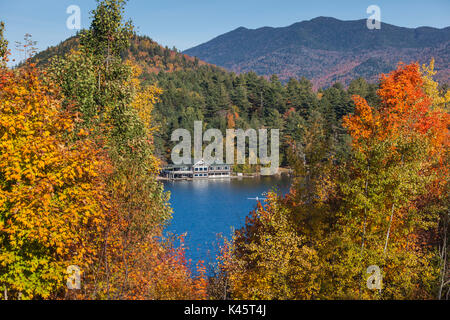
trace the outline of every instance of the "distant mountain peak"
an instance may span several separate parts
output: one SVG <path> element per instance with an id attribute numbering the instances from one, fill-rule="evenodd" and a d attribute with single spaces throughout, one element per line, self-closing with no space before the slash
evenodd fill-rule
<path id="1" fill-rule="evenodd" d="M 316 87 L 332 85 L 336 80 L 347 84 L 351 79 L 361 76 L 373 81 L 377 80 L 380 74 L 395 67 L 399 61 L 407 62 L 418 61 L 423 64 L 432 58 L 436 58 L 437 79 L 446 82 L 450 80 L 450 27 L 440 29 L 428 27 L 412 28 L 405 28 L 383 23 L 381 30 L 368 30 L 365 19 L 345 21 L 331 17 L 321 16 L 310 20 L 298 22 L 286 27 L 275 28 L 267 27 L 252 29 L 241 27 L 217 37 L 203 44 L 185 51 L 189 55 L 238 73 L 252 71 L 264 76 L 275 74 L 285 81 L 291 77 L 300 78 L 304 76 L 313 81 Z"/>

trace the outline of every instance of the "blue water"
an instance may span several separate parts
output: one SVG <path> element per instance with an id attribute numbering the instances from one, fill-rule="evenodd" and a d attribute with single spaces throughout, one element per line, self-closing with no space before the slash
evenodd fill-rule
<path id="1" fill-rule="evenodd" d="M 207 266 L 215 262 L 217 252 L 218 234 L 231 239 L 233 229 L 239 229 L 244 226 L 246 217 L 256 206 L 257 202 L 248 198 L 264 197 L 264 193 L 271 190 L 275 190 L 279 193 L 286 194 L 289 190 L 290 181 L 288 177 L 262 177 L 253 179 L 236 179 L 185 181 L 164 182 L 166 190 L 171 192 L 171 204 L 174 211 L 171 225 L 167 228 L 168 232 L 180 235 L 187 233 L 185 241 L 187 258 L 192 260 L 193 265 L 200 260 L 205 261 Z"/>

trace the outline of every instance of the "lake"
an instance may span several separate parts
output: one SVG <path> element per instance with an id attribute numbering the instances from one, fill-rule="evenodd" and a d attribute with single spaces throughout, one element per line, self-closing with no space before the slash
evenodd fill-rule
<path id="1" fill-rule="evenodd" d="M 233 229 L 240 229 L 245 223 L 245 217 L 256 208 L 257 200 L 249 200 L 248 198 L 264 197 L 265 192 L 272 190 L 285 194 L 289 191 L 290 178 L 286 176 L 280 177 L 268 177 L 237 179 L 209 180 L 181 181 L 170 181 L 164 182 L 165 190 L 171 192 L 171 204 L 174 211 L 172 223 L 166 231 L 179 235 L 187 233 L 185 241 L 187 258 L 192 260 L 193 265 L 200 260 L 204 260 L 207 265 L 214 262 L 217 252 L 218 233 L 231 239 Z"/>

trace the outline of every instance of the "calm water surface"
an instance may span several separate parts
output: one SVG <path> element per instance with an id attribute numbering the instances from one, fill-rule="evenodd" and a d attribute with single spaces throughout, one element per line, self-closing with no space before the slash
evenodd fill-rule
<path id="1" fill-rule="evenodd" d="M 249 200 L 248 198 L 264 197 L 265 192 L 272 190 L 285 194 L 289 191 L 290 180 L 287 176 L 282 177 L 264 177 L 252 179 L 233 179 L 165 182 L 165 189 L 171 192 L 171 204 L 174 211 L 171 225 L 167 228 L 168 232 L 179 234 L 187 233 L 185 244 L 187 248 L 186 256 L 195 264 L 197 260 L 203 260 L 208 264 L 214 262 L 217 251 L 217 234 L 231 238 L 232 230 L 241 228 L 245 223 L 245 218 L 256 206 L 256 200 Z"/>

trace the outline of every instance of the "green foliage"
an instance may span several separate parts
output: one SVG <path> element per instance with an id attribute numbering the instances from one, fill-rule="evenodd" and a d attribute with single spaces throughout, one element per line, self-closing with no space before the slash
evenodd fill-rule
<path id="1" fill-rule="evenodd" d="M 73 52 L 64 56 L 55 56 L 52 61 L 48 69 L 50 78 L 58 82 L 60 86 L 65 98 L 63 102 L 66 108 L 74 108 L 80 115 L 83 121 L 82 126 L 86 128 L 93 128 L 92 122 L 98 119 L 98 114 L 97 105 L 95 97 L 98 89 L 97 84 L 97 78 L 94 71 L 94 66 L 93 59 L 88 55 L 82 54 L 82 52 Z"/>
<path id="2" fill-rule="evenodd" d="M 115 60 L 119 61 L 118 58 L 122 50 L 128 49 L 129 44 L 129 40 L 132 34 L 133 27 L 130 21 L 123 23 L 124 6 L 127 0 L 111 0 L 99 1 L 96 8 L 92 13 L 93 19 L 89 30 L 82 32 L 80 44 L 87 50 L 91 52 L 99 61 L 108 65 Z"/>
<path id="3" fill-rule="evenodd" d="M 51 63 L 50 74 L 60 82 L 67 106 L 75 104 L 76 111 L 80 113 L 83 121 L 80 125 L 87 129 L 103 133 L 107 138 L 105 143 L 116 170 L 116 178 L 122 180 L 139 181 L 139 190 L 134 190 L 132 195 L 127 196 L 153 199 L 157 202 L 142 201 L 140 209 L 144 215 L 149 215 L 148 223 L 160 223 L 166 221 L 170 216 L 166 207 L 166 198 L 160 185 L 154 181 L 154 175 L 158 172 L 155 168 L 154 149 L 148 136 L 149 130 L 132 105 L 136 95 L 139 84 L 133 83 L 133 70 L 131 65 L 124 63 L 120 53 L 128 49 L 132 30 L 132 26 L 130 22 L 123 24 L 122 19 L 125 1 L 102 1 L 93 12 L 93 21 L 90 29 L 81 33 L 80 51 L 73 52 L 63 58 L 57 58 Z M 135 201 L 130 198 L 129 202 Z"/>
<path id="4" fill-rule="evenodd" d="M 160 124 L 160 129 L 156 136 L 156 143 L 159 155 L 168 161 L 170 157 L 170 151 L 173 145 L 170 141 L 171 132 L 178 128 L 184 128 L 192 130 L 194 120 L 203 120 L 206 124 L 206 128 L 219 128 L 224 132 L 229 126 L 224 120 L 228 115 L 238 113 L 233 124 L 235 128 L 275 128 L 280 129 L 281 137 L 281 157 L 285 161 L 281 164 L 286 165 L 288 142 L 293 139 L 297 141 L 301 140 L 301 131 L 297 130 L 298 126 L 308 119 L 312 112 L 321 113 L 327 121 L 325 125 L 326 137 L 333 137 L 335 149 L 345 152 L 345 131 L 340 124 L 341 117 L 353 111 L 354 106 L 346 90 L 341 86 L 332 87 L 322 92 L 317 93 L 313 91 L 311 83 L 304 78 L 299 81 L 292 79 L 284 86 L 275 76 L 269 81 L 252 73 L 236 75 L 211 66 L 202 66 L 198 68 L 168 73 L 162 72 L 152 77 L 163 90 L 160 102 L 156 104 L 155 116 Z"/>
<path id="5" fill-rule="evenodd" d="M 0 59 L 4 59 L 7 51 L 8 42 L 4 37 L 4 35 L 5 25 L 3 21 L 0 21 Z"/>

